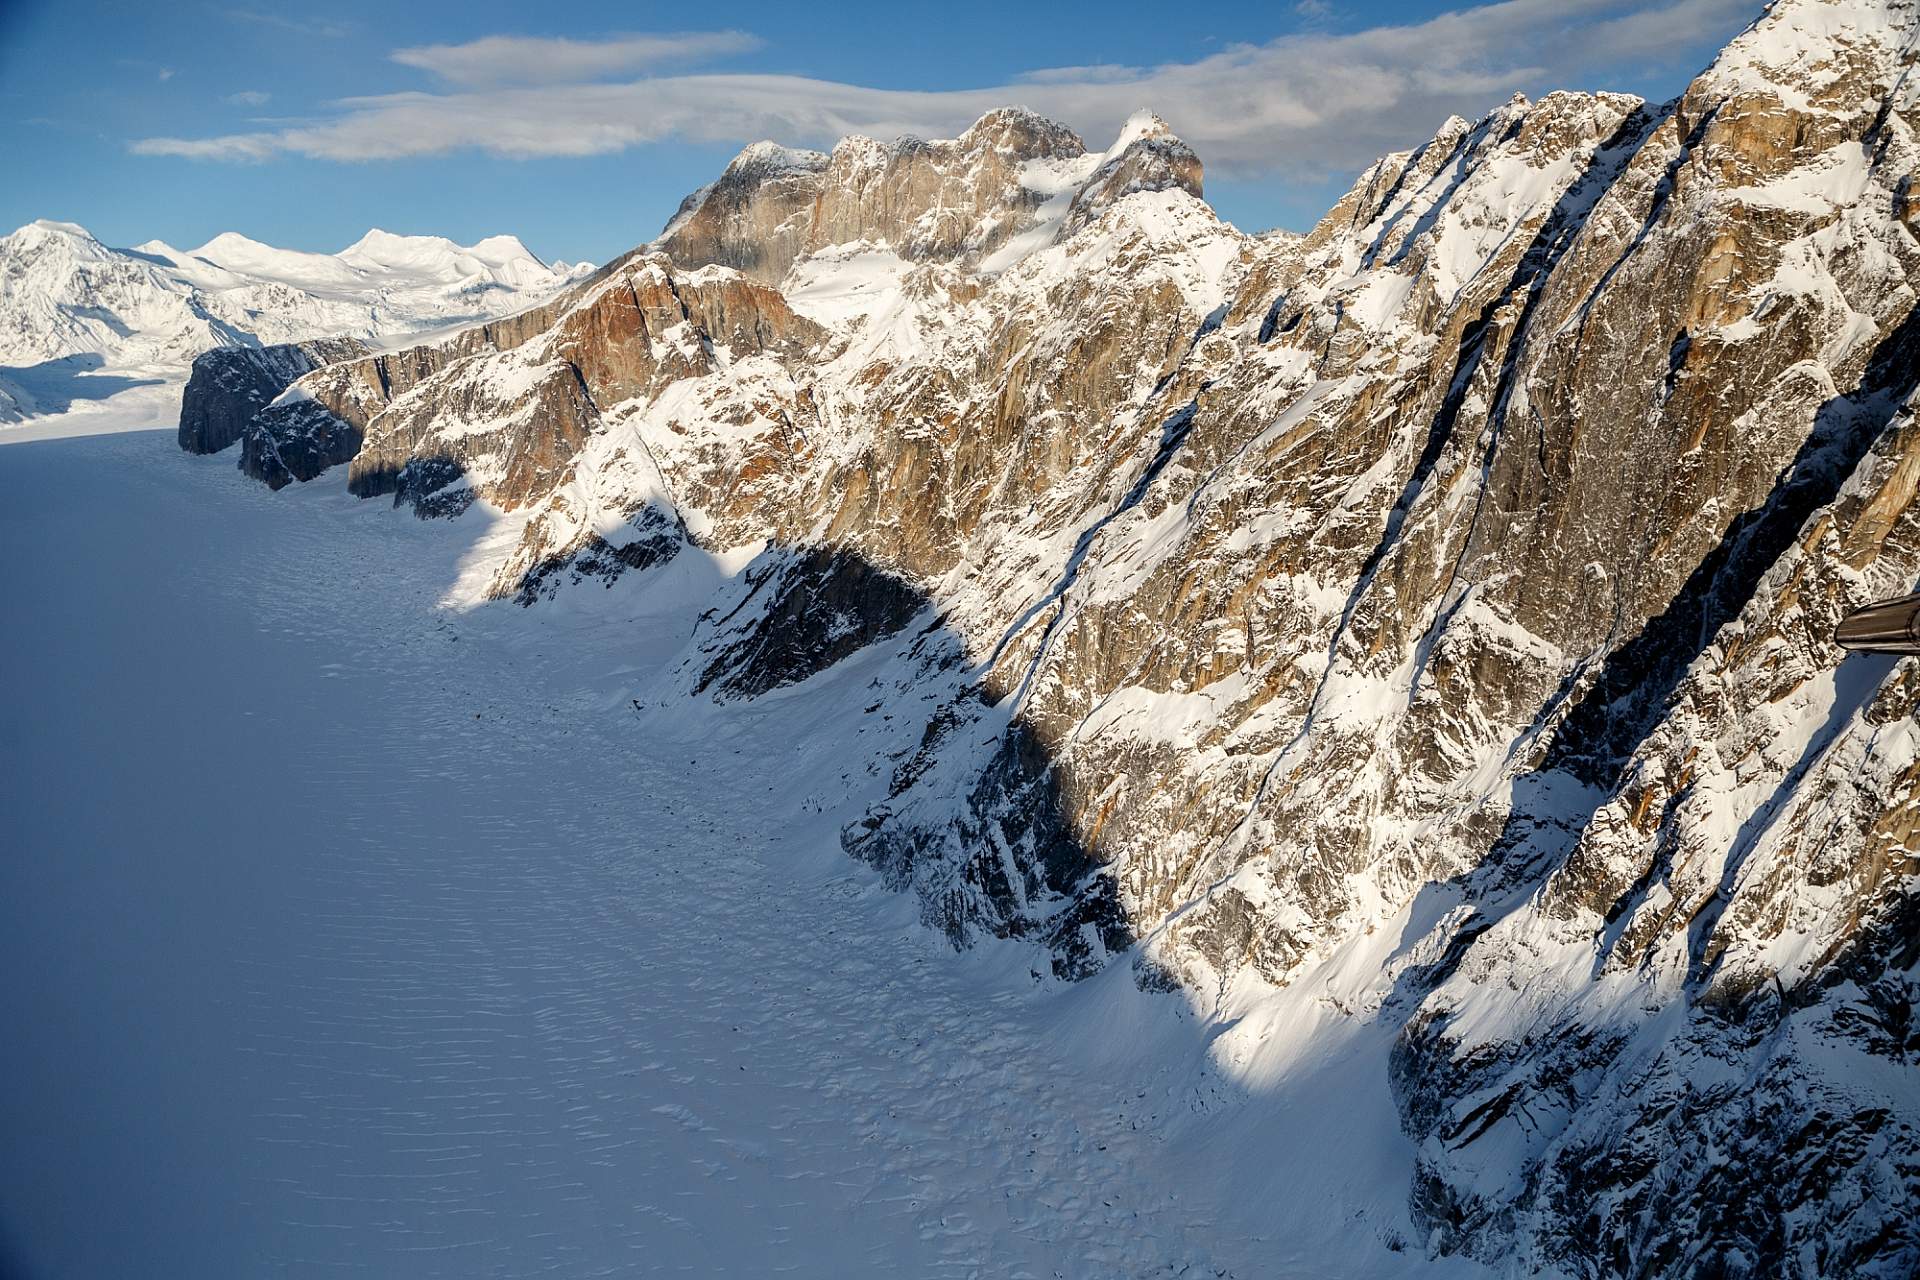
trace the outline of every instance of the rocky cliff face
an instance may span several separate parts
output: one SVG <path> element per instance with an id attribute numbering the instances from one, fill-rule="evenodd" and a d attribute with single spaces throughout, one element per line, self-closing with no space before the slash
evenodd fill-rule
<path id="1" fill-rule="evenodd" d="M 1136 117 L 1111 153 L 1091 156 L 1078 136 L 1060 125 L 1020 109 L 1004 109 L 983 117 L 957 139 L 930 142 L 908 137 L 888 144 L 858 137 L 845 139 L 830 153 L 795 151 L 764 141 L 740 153 L 717 182 L 689 196 L 657 244 L 678 262 L 729 266 L 765 283 L 780 284 L 798 258 L 834 246 L 877 240 L 908 262 L 993 263 L 995 253 L 1019 237 L 1048 233 L 1070 206 L 1083 224 L 1088 209 L 1128 190 L 1184 189 L 1199 197 L 1203 173 L 1198 158 L 1153 116 Z"/>
<path id="2" fill-rule="evenodd" d="M 510 511 L 556 497 L 588 442 L 606 435 L 603 410 L 659 398 L 670 389 L 762 360 L 771 368 L 796 360 L 822 341 L 824 331 L 791 310 L 780 294 L 721 267 L 684 271 L 659 254 L 634 254 L 546 306 L 461 333 L 443 343 L 337 363 L 302 378 L 248 424 L 242 467 L 266 480 L 310 479 L 329 466 L 349 462 L 348 488 L 360 496 L 392 495 L 424 514 L 456 514 L 477 496 Z M 276 471 L 267 459 L 284 459 L 290 451 L 314 462 Z"/>
<path id="3" fill-rule="evenodd" d="M 1329 1017 L 1396 1028 L 1391 1070 L 1405 1128 L 1421 1145 L 1408 1190 L 1433 1250 L 1572 1275 L 1909 1275 L 1920 1266 L 1920 1079 L 1912 1072 L 1920 686 L 1908 664 L 1841 653 L 1830 636 L 1844 610 L 1920 579 L 1920 438 L 1907 409 L 1916 384 L 1914 5 L 1905 0 L 1779 0 L 1672 104 L 1601 94 L 1522 99 L 1376 164 L 1306 237 L 1248 237 L 1214 219 L 1185 145 L 1142 118 L 1104 155 L 1024 113 L 995 113 L 950 144 L 843 144 L 829 157 L 750 149 L 643 253 L 523 322 L 524 333 L 320 369 L 288 393 L 364 437 L 349 471 L 356 492 L 481 497 L 516 523 L 489 590 L 530 603 L 571 580 L 639 572 L 688 546 L 756 558 L 688 652 L 688 690 L 748 699 L 874 645 L 892 657 L 876 697 L 925 724 L 916 750 L 889 761 L 892 793 L 844 836 L 960 945 L 987 933 L 1035 939 L 1063 978 L 1123 962 L 1149 987 L 1182 987 L 1220 1019 L 1259 1022 L 1275 989 L 1318 992 Z M 1383 960 L 1358 988 L 1329 978 L 1342 957 L 1376 946 Z"/>
<path id="4" fill-rule="evenodd" d="M 370 353 L 367 344 L 354 338 L 334 338 L 262 347 L 236 346 L 220 347 L 196 357 L 183 393 L 178 436 L 180 447 L 189 453 L 218 453 L 239 440 L 249 421 L 272 402 L 296 378 L 337 360 L 359 358 Z"/>

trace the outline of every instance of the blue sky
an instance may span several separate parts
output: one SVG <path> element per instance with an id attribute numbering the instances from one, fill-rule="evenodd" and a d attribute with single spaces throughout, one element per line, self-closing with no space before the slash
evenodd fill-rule
<path id="1" fill-rule="evenodd" d="M 1423 141 L 1448 113 L 1476 116 L 1515 92 L 1604 88 L 1668 98 L 1759 10 L 1759 0 L 1511 0 L 1477 7 L 1415 0 L 1058 4 L 977 0 L 964 5 L 853 0 L 826 7 L 746 0 L 707 9 L 640 3 L 332 3 L 317 5 L 0 0 L 0 222 L 9 228 L 41 216 L 77 221 L 115 245 L 160 238 L 190 248 L 227 229 L 286 247 L 334 251 L 373 226 L 465 240 L 511 231 L 544 256 L 603 260 L 654 235 L 685 193 L 712 178 L 741 145 L 762 137 L 820 147 L 847 132 L 949 136 L 992 105 L 1026 104 L 1073 125 L 1097 149 L 1137 107 L 1155 108 L 1202 154 L 1212 203 L 1241 227 L 1307 227 L 1378 153 Z"/>

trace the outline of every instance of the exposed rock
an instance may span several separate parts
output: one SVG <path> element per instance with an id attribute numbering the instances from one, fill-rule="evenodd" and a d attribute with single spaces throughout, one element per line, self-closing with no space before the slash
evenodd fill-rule
<path id="1" fill-rule="evenodd" d="M 1087 181 L 1073 194 L 1064 233 L 1070 235 L 1087 225 L 1116 200 L 1135 192 L 1179 189 L 1203 199 L 1203 167 L 1197 155 L 1157 116 L 1145 112 L 1131 119 L 1122 135 Z"/>
<path id="2" fill-rule="evenodd" d="M 293 380 L 326 364 L 367 355 L 369 348 L 365 343 L 348 337 L 264 347 L 220 347 L 196 357 L 183 395 L 178 433 L 180 448 L 193 453 L 217 453 L 239 440 L 248 421 L 280 395 Z"/>
<path id="3" fill-rule="evenodd" d="M 383 366 L 352 368 L 303 386 L 348 422 L 364 417 L 365 444 L 351 462 L 348 488 L 364 497 L 394 492 L 397 501 L 417 500 L 457 483 L 509 511 L 549 495 L 566 482 L 572 462 L 601 424 L 602 407 L 656 397 L 673 386 L 760 355 L 775 360 L 798 357 L 822 337 L 815 325 L 792 312 L 779 294 L 720 267 L 676 275 L 663 257 L 636 257 L 534 317 L 465 334 L 447 347 L 396 354 Z M 377 385 L 385 392 L 377 407 L 362 391 Z"/>
<path id="4" fill-rule="evenodd" d="M 352 459 L 359 451 L 363 436 L 360 429 L 335 415 L 316 399 L 296 394 L 279 399 L 252 417 L 242 432 L 239 469 L 276 490 L 294 482 L 311 480 L 330 468 Z"/>
<path id="5" fill-rule="evenodd" d="M 985 115 L 955 140 L 929 142 L 907 137 L 888 144 L 856 136 L 844 140 L 829 154 L 793 151 L 763 142 L 742 151 L 717 182 L 687 198 L 656 244 L 677 263 L 689 266 L 720 264 L 767 283 L 780 283 L 798 259 L 831 246 L 862 242 L 885 245 L 907 261 L 980 263 L 1035 227 L 1049 202 L 1070 199 L 1075 231 L 1100 208 L 1126 192 L 1178 188 L 1200 195 L 1201 163 L 1155 116 L 1137 116 L 1114 149 L 1103 156 L 1089 156 L 1078 135 L 1024 109 L 1002 109 Z"/>
<path id="6" fill-rule="evenodd" d="M 925 595 L 902 580 L 854 556 L 819 548 L 761 567 L 752 579 L 752 594 L 764 589 L 773 595 L 753 624 L 735 640 L 711 645 L 715 655 L 700 676 L 695 690 L 717 689 L 730 696 L 749 698 L 783 685 L 797 683 L 823 671 L 854 652 L 897 633 L 928 605 Z"/>

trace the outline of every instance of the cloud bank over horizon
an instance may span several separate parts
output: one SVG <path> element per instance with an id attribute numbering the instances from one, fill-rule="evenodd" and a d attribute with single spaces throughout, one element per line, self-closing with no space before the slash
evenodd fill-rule
<path id="1" fill-rule="evenodd" d="M 991 109 L 1020 104 L 1064 122 L 1098 144 L 1141 107 L 1156 110 L 1218 174 L 1324 176 L 1426 138 L 1448 114 L 1478 115 L 1512 94 L 1579 85 L 1621 67 L 1670 59 L 1674 49 L 1728 38 L 1757 8 L 1756 0 L 1504 0 L 1411 23 L 1341 33 L 1312 31 L 1227 48 L 1198 60 L 1157 65 L 1034 68 L 1000 84 L 964 89 L 910 90 L 785 74 L 692 72 L 690 67 L 764 46 L 747 31 L 627 33 L 594 40 L 495 35 L 464 43 L 395 49 L 392 61 L 435 78 L 437 88 L 339 99 L 314 118 L 205 137 L 147 137 L 128 144 L 135 154 L 235 163 L 291 156 L 350 163 L 405 160 L 471 150 L 514 159 L 603 155 L 669 141 L 736 145 L 768 137 L 791 145 L 828 146 L 848 135 L 949 137 Z"/>

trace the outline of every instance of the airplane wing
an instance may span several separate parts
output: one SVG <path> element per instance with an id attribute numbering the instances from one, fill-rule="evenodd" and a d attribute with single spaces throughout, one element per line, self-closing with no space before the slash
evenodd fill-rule
<path id="1" fill-rule="evenodd" d="M 1920 594 L 1896 599 L 1876 602 L 1848 614 L 1840 623 L 1835 634 L 1835 641 L 1844 648 L 1860 651 L 1905 654 L 1920 654 Z"/>

